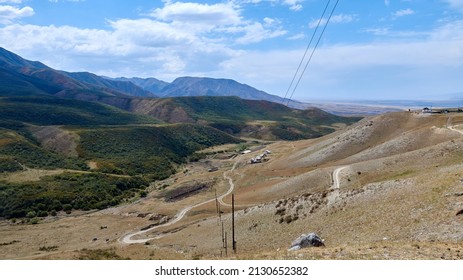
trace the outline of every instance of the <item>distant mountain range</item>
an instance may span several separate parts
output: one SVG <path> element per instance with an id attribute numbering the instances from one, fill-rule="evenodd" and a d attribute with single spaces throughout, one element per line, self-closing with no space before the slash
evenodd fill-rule
<path id="1" fill-rule="evenodd" d="M 22 80 L 28 80 L 28 85 L 38 90 L 43 90 L 44 85 L 47 85 L 47 92 L 55 95 L 85 100 L 97 99 L 106 103 L 112 102 L 119 105 L 120 101 L 114 102 L 114 98 L 107 102 L 104 101 L 105 97 L 125 97 L 129 96 L 142 97 L 169 97 L 192 96 L 236 96 L 243 99 L 254 100 L 264 100 L 283 104 L 287 103 L 287 100 L 254 88 L 248 85 L 239 83 L 230 79 L 221 79 L 190 77 L 183 77 L 175 79 L 171 84 L 154 78 L 112 78 L 100 76 L 86 72 L 77 72 L 75 73 L 55 70 L 40 62 L 32 61 L 27 60 L 19 56 L 0 47 L 0 70 L 5 76 L 5 72 L 15 72 L 23 75 Z M 289 105 L 292 107 L 303 108 L 302 103 L 291 101 Z M 92 97 L 82 91 L 92 91 Z"/>
<path id="2" fill-rule="evenodd" d="M 150 182 L 164 179 L 183 169 L 184 164 L 202 159 L 208 155 L 199 151 L 209 147 L 226 144 L 233 144 L 232 149 L 241 150 L 260 142 L 248 138 L 274 141 L 281 140 L 299 140 L 323 136 L 334 131 L 338 128 L 355 122 L 359 119 L 336 116 L 315 108 L 301 110 L 264 100 L 248 100 L 236 97 L 280 99 L 234 81 L 203 78 L 180 78 L 169 84 L 155 79 L 111 79 L 84 72 L 72 73 L 55 70 L 39 62 L 26 60 L 4 49 L 0 49 L 0 174 L 31 169 L 54 170 L 69 170 L 65 174 L 45 176 L 36 182 L 2 183 L 0 194 L 0 217 L 17 218 L 36 215 L 43 217 L 55 212 L 78 210 L 102 209 L 142 195 L 141 191 Z M 190 96 L 195 94 L 208 96 Z"/>
<path id="3" fill-rule="evenodd" d="M 0 47 L 0 107 L 3 111 L 0 115 L 4 120 L 24 122 L 30 124 L 40 124 L 44 122 L 48 125 L 110 124 L 129 122 L 137 123 L 146 122 L 182 123 L 208 125 L 236 136 L 243 136 L 271 140 L 283 139 L 291 140 L 317 137 L 333 131 L 332 124 L 340 122 L 350 123 L 356 120 L 338 117 L 314 108 L 303 110 L 292 109 L 283 105 L 283 99 L 229 79 L 196 78 L 190 77 L 177 78 L 171 84 L 152 78 L 145 79 L 137 78 L 108 78 L 85 72 L 72 73 L 53 69 L 42 63 L 27 60 Z M 103 107 L 110 104 L 111 108 Z"/>

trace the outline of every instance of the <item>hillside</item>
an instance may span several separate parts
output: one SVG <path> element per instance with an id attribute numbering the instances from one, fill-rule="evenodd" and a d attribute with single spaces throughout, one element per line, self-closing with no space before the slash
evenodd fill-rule
<path id="1" fill-rule="evenodd" d="M 249 154 L 230 157 L 232 153 L 227 147 L 204 150 L 207 158 L 197 163 L 191 162 L 180 172 L 169 178 L 153 184 L 145 198 L 133 203 L 71 218 L 62 215 L 51 223 L 40 223 L 34 226 L 8 222 L 0 225 L 0 242 L 6 245 L 2 249 L 2 258 L 76 259 L 92 252 L 99 256 L 109 252 L 116 258 L 144 259 L 152 257 L 164 259 L 351 259 L 462 259 L 462 215 L 463 205 L 461 200 L 463 171 L 463 116 L 457 113 L 447 114 L 427 114 L 402 112 L 371 117 L 331 134 L 316 139 L 293 142 L 277 142 L 252 148 Z M 237 212 L 235 217 L 238 254 L 223 254 L 220 218 L 228 232 L 230 224 L 230 196 L 226 193 L 234 185 Z M 287 251 L 292 241 L 301 235 L 314 231 L 323 238 L 326 248 L 309 248 L 294 252 Z M 268 160 L 260 164 L 249 164 L 249 159 L 265 151 L 269 150 Z M 181 198 L 173 202 L 164 199 L 167 193 L 184 194 Z M 54 247 L 56 251 L 42 252 L 37 249 L 41 246 Z M 217 202 L 221 203 L 221 216 L 217 217 Z M 49 240 L 46 233 L 53 230 L 54 238 Z M 161 219 L 172 221 L 160 226 Z M 206 166 L 216 166 L 209 171 Z"/>
<path id="2" fill-rule="evenodd" d="M 144 90 L 129 82 L 110 81 L 99 77 L 90 73 L 69 73 L 53 69 L 39 62 L 30 61 L 23 58 L 0 47 L 0 75 L 2 78 L 0 85 L 0 95 L 37 94 L 46 94 L 61 97 L 87 101 L 96 101 L 114 106 L 123 107 L 123 104 L 127 103 L 131 95 L 150 96 L 155 96 Z"/>
<path id="3" fill-rule="evenodd" d="M 360 118 L 348 118 L 332 115 L 315 108 L 303 110 L 292 109 L 283 105 L 266 101 L 246 100 L 235 97 L 204 97 L 182 97 L 151 100 L 133 100 L 129 110 L 142 114 L 146 114 L 169 123 L 199 123 L 206 124 L 223 131 L 238 136 L 242 136 L 268 140 L 297 140 L 318 137 L 334 131 L 338 125 L 352 124 Z"/>
<path id="4" fill-rule="evenodd" d="M 185 163 L 195 152 L 208 147 L 229 143 L 239 143 L 239 141 L 224 133 L 209 127 L 185 124 L 169 126 L 142 126 L 80 127 L 70 128 L 43 126 L 18 126 L 7 129 L 0 127 L 0 206 L 0 217 L 15 218 L 27 218 L 44 217 L 60 211 L 103 209 L 131 199 L 144 193 L 150 182 L 166 178 L 176 171 L 179 165 Z"/>

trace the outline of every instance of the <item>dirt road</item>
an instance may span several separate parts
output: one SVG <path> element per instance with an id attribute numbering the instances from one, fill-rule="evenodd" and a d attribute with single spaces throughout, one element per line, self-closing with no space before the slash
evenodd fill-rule
<path id="1" fill-rule="evenodd" d="M 349 167 L 347 166 L 341 166 L 343 167 L 339 167 L 334 170 L 332 175 L 333 181 L 333 183 L 331 187 L 332 192 L 329 193 L 327 197 L 328 201 L 328 205 L 330 205 L 334 203 L 338 198 L 339 197 L 340 181 L 340 173 L 345 169 Z"/>
<path id="2" fill-rule="evenodd" d="M 452 126 L 449 126 L 448 128 L 453 131 L 457 132 L 461 134 L 463 134 L 463 130 L 459 129 L 456 129 L 455 126 L 456 125 Z M 461 126 L 460 124 L 459 126 Z"/>
<path id="3" fill-rule="evenodd" d="M 163 237 L 164 236 L 159 236 L 151 238 L 143 239 L 137 239 L 133 240 L 132 238 L 135 236 L 147 233 L 156 229 L 169 226 L 174 224 L 180 221 L 188 212 L 194 208 L 216 201 L 216 197 L 208 200 L 185 208 L 178 213 L 177 213 L 175 217 L 167 223 L 156 226 L 145 230 L 141 230 L 133 233 L 128 234 L 122 237 L 119 241 L 126 244 L 135 244 L 144 243 L 151 240 L 156 239 Z M 227 192 L 219 197 L 217 199 L 219 203 L 224 206 L 232 206 L 222 201 L 224 200 L 222 199 L 234 191 L 235 186 L 232 178 L 228 174 L 234 171 L 240 160 L 236 160 L 232 168 L 223 173 L 224 179 L 228 180 L 229 184 L 229 188 Z"/>

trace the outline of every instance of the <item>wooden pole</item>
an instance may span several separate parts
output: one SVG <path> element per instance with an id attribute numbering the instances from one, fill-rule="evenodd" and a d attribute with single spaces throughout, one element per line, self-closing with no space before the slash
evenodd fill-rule
<path id="1" fill-rule="evenodd" d="M 221 207 L 219 202 L 218 206 L 218 210 L 219 214 L 218 212 L 219 218 L 219 220 L 222 221 L 221 218 Z"/>
<path id="2" fill-rule="evenodd" d="M 222 228 L 221 232 L 222 238 L 222 248 L 225 248 L 225 238 L 224 225 L 222 220 Z"/>
<path id="3" fill-rule="evenodd" d="M 225 256 L 228 256 L 227 251 L 227 245 L 228 247 L 227 240 L 227 232 L 225 232 L 225 247 L 224 245 L 225 251 Z"/>
<path id="4" fill-rule="evenodd" d="M 220 220 L 219 205 L 217 196 L 217 192 L 215 189 L 215 197 L 216 207 L 216 211 L 218 216 L 217 225 L 221 225 L 219 224 Z"/>
<path id="5" fill-rule="evenodd" d="M 234 194 L 232 194 L 232 247 L 235 254 L 236 254 L 236 248 L 235 231 L 235 218 L 234 220 L 235 213 L 234 209 L 235 203 Z"/>

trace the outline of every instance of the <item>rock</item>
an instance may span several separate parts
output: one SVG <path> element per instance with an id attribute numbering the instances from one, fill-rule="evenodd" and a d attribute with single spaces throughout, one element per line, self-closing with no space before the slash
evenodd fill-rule
<path id="1" fill-rule="evenodd" d="M 458 211 L 456 215 L 459 216 L 457 215 L 462 215 L 463 213 L 463 209 L 459 211 Z"/>
<path id="2" fill-rule="evenodd" d="M 324 242 L 323 241 L 317 234 L 313 233 L 310 233 L 306 235 L 302 235 L 294 241 L 293 241 L 289 250 L 292 251 L 299 250 L 303 248 L 310 247 L 318 247 L 325 246 Z"/>

